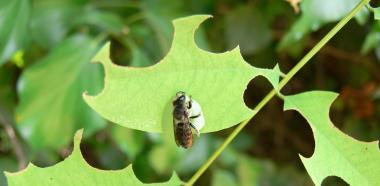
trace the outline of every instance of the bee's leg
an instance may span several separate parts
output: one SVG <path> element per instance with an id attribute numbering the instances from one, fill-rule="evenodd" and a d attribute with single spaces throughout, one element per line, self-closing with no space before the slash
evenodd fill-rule
<path id="1" fill-rule="evenodd" d="M 192 97 L 190 95 L 190 100 L 187 107 L 189 109 L 193 108 L 192 107 Z"/>
<path id="2" fill-rule="evenodd" d="M 191 122 L 190 125 L 196 132 L 197 137 L 201 136 L 200 135 L 200 132 Z"/>
<path id="3" fill-rule="evenodd" d="M 194 119 L 200 117 L 202 115 L 200 114 L 197 115 L 188 117 L 191 119 Z"/>

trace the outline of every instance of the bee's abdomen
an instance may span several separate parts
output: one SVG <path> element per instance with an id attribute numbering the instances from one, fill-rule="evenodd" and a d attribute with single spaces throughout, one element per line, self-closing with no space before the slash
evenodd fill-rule
<path id="1" fill-rule="evenodd" d="M 189 124 L 182 123 L 178 123 L 175 134 L 176 141 L 178 144 L 179 145 L 185 148 L 188 148 L 192 146 L 193 140 L 192 132 Z"/>

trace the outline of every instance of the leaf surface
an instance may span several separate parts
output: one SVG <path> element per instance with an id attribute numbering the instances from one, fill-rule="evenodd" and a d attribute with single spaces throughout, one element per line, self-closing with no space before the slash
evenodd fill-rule
<path id="1" fill-rule="evenodd" d="M 380 172 L 380 160 L 378 142 L 361 142 L 345 134 L 335 127 L 329 118 L 329 109 L 337 94 L 329 92 L 317 91 L 313 91 L 290 96 L 285 96 L 284 110 L 288 110 L 292 109 L 296 110 L 302 114 L 308 122 L 313 130 L 315 142 L 315 147 L 314 154 L 309 158 L 300 157 L 306 169 L 316 185 L 320 185 L 326 177 L 334 175 L 342 178 L 348 183 L 352 185 L 379 185 L 380 183 L 378 176 Z"/>
<path id="2" fill-rule="evenodd" d="M 80 143 L 83 130 L 79 130 L 74 137 L 74 149 L 71 155 L 61 162 L 51 167 L 44 168 L 40 168 L 30 163 L 27 168 L 19 172 L 13 173 L 6 173 L 9 186 L 18 185 L 39 185 L 43 186 L 47 185 L 51 186 L 67 184 L 67 185 L 80 186 L 86 186 L 101 185 L 105 186 L 122 185 L 170 185 L 177 186 L 181 184 L 181 182 L 175 173 L 167 183 L 145 184 L 138 180 L 134 174 L 131 165 L 121 170 L 102 170 L 91 167 L 82 156 L 80 149 Z"/>
<path id="3" fill-rule="evenodd" d="M 177 19 L 173 22 L 175 31 L 171 48 L 167 55 L 158 63 L 150 67 L 142 68 L 121 67 L 112 63 L 109 58 L 109 44 L 105 45 L 92 61 L 100 61 L 105 69 L 105 86 L 102 92 L 95 96 L 84 95 L 85 101 L 96 111 L 104 117 L 113 122 L 129 128 L 152 132 L 162 132 L 164 128 L 172 127 L 171 111 L 171 102 L 177 91 L 184 91 L 189 94 L 200 103 L 207 123 L 201 132 L 211 132 L 221 130 L 237 124 L 250 116 L 253 112 L 244 105 L 243 94 L 249 81 L 255 77 L 261 75 L 265 77 L 276 87 L 281 73 L 277 66 L 273 69 L 264 69 L 256 68 L 246 63 L 240 54 L 238 49 L 219 54 L 208 52 L 198 48 L 194 41 L 194 32 L 203 21 L 209 17 L 200 15 Z"/>

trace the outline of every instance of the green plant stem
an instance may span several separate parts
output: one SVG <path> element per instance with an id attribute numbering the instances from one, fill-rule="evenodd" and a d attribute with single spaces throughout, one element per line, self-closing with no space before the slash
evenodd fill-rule
<path id="1" fill-rule="evenodd" d="M 337 25 L 331 30 L 301 59 L 284 77 L 279 84 L 278 90 L 281 90 L 290 80 L 313 56 L 333 37 L 348 21 L 352 19 L 355 14 L 365 5 L 367 4 L 369 0 L 362 0 L 354 9 L 350 11 L 350 13 L 337 23 Z M 239 124 L 223 143 L 216 151 L 198 170 L 186 184 L 188 186 L 192 186 L 195 182 L 221 153 L 237 135 L 248 123 L 276 94 L 276 92 L 273 88 L 260 102 L 254 109 L 254 114 L 248 119 Z"/>

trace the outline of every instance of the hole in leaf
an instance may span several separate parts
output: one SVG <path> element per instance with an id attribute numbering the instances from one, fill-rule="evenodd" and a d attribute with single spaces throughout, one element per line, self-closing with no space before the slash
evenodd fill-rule
<path id="1" fill-rule="evenodd" d="M 324 186 L 349 186 L 349 184 L 339 177 L 335 176 L 328 176 L 328 177 L 324 179 L 321 185 Z"/>
<path id="2" fill-rule="evenodd" d="M 152 148 L 146 148 L 138 155 L 132 165 L 132 168 L 135 175 L 140 181 L 144 183 L 163 182 L 169 180 L 171 176 L 171 174 L 161 175 L 156 172 L 152 166 L 151 163 L 146 163 L 150 161 L 149 158 L 149 154 L 152 153 Z"/>
<path id="3" fill-rule="evenodd" d="M 374 8 L 376 8 L 380 6 L 380 0 L 371 0 L 369 3 L 370 6 Z"/>
<path id="4" fill-rule="evenodd" d="M 53 166 L 58 163 L 65 160 L 68 156 L 70 156 L 73 150 L 73 142 L 72 140 L 69 144 L 58 151 L 54 151 L 45 149 L 46 150 L 40 150 L 34 154 L 32 155 L 35 157 L 32 161 L 33 164 L 39 167 L 44 168 L 45 168 Z"/>
<path id="5" fill-rule="evenodd" d="M 140 46 L 132 42 L 132 40 L 125 39 L 124 38 L 122 42 L 117 40 L 112 40 L 111 45 L 111 52 L 110 57 L 112 62 L 117 65 L 121 66 L 138 67 L 147 67 L 152 65 L 160 61 L 154 61 L 151 57 L 148 51 L 149 50 L 144 50 L 143 46 Z"/>
<path id="6" fill-rule="evenodd" d="M 315 143 L 312 130 L 309 123 L 307 121 L 303 116 L 296 111 L 286 111 L 283 116 L 289 128 L 290 129 L 288 129 L 291 134 L 289 137 L 290 144 L 293 144 L 296 150 L 300 154 L 305 157 L 311 157 L 314 152 L 315 144 Z"/>
<path id="7" fill-rule="evenodd" d="M 371 96 L 364 95 L 365 91 L 348 88 L 343 88 L 338 97 L 333 103 L 330 110 L 330 117 L 333 124 L 340 130 L 346 134 L 358 140 L 367 142 L 374 141 L 378 140 L 380 136 L 380 127 L 373 118 L 376 118 L 376 104 L 373 100 Z"/>
<path id="8" fill-rule="evenodd" d="M 214 16 L 204 21 L 195 32 L 195 42 L 199 48 L 203 50 L 215 53 L 222 53 L 228 50 L 225 48 L 226 44 L 224 33 L 224 29 L 223 18 L 217 15 L 213 14 Z"/>
<path id="9" fill-rule="evenodd" d="M 258 157 L 269 158 L 276 162 L 285 164 L 294 163 L 299 167 L 302 167 L 302 163 L 299 159 L 299 153 L 306 157 L 310 157 L 313 153 L 314 145 L 314 141 L 311 128 L 302 116 L 294 111 L 288 111 L 284 113 L 282 109 L 283 105 L 282 101 L 278 99 L 274 99 L 269 102 L 266 107 L 263 108 L 247 126 L 247 131 L 251 134 L 253 145 L 248 151 Z"/>
<path id="10" fill-rule="evenodd" d="M 113 170 L 122 169 L 126 167 L 130 162 L 126 161 L 127 157 L 123 153 L 111 139 L 110 133 L 106 129 L 101 131 L 87 138 L 82 140 L 80 147 L 81 152 L 86 162 L 93 167 L 104 170 Z"/>
<path id="11" fill-rule="evenodd" d="M 248 108 L 252 109 L 264 98 L 266 94 L 270 92 L 272 88 L 272 86 L 268 81 L 267 79 L 261 76 L 258 76 L 249 82 L 245 91 L 244 92 L 244 97 L 243 95 L 244 101 L 245 103 Z"/>
<path id="12" fill-rule="evenodd" d="M 110 58 L 113 63 L 122 66 L 128 66 L 128 64 L 132 59 L 132 53 L 130 49 L 126 47 L 120 42 L 114 39 L 111 40 L 110 53 Z"/>
<path id="13" fill-rule="evenodd" d="M 288 162 L 295 161 L 299 163 L 300 167 L 302 167 L 298 154 L 301 154 L 306 157 L 310 157 L 313 153 L 314 145 L 314 141 L 312 131 L 308 123 L 301 115 L 294 111 L 286 112 L 283 111 L 283 101 L 277 98 L 270 101 L 255 117 L 247 126 L 247 131 L 254 134 L 252 134 L 255 146 L 250 151 L 254 154 L 260 157 L 268 157 L 278 162 Z M 266 78 L 260 76 L 250 81 L 244 93 L 244 100 L 247 106 L 252 109 L 257 105 L 272 88 L 272 85 L 268 82 Z"/>

